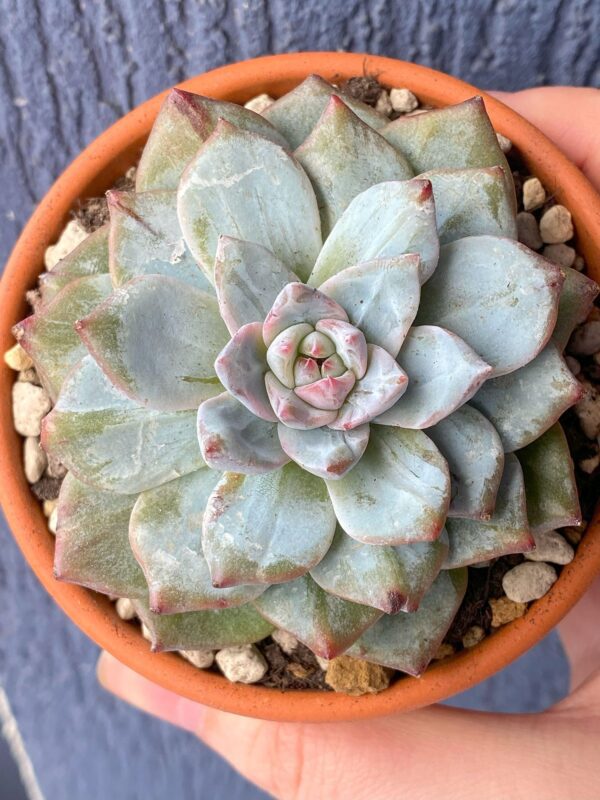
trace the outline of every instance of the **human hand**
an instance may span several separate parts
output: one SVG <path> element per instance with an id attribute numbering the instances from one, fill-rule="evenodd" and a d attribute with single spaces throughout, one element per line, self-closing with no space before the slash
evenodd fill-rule
<path id="1" fill-rule="evenodd" d="M 347 723 L 276 723 L 240 717 L 201 706 L 157 687 L 103 652 L 98 667 L 99 680 L 105 688 L 138 708 L 190 731 L 228 760 L 240 773 L 274 796 L 283 800 L 323 799 L 328 800 L 386 800 L 399 797 L 415 800 L 435 798 L 510 800 L 592 800 L 600 795 L 600 627 L 597 622 L 600 605 L 600 579 L 558 627 L 571 665 L 571 696 L 548 711 L 537 715 L 507 715 L 466 711 L 436 706 L 397 716 Z M 600 190 L 600 90 L 555 87 L 494 95 L 537 124 L 583 171 Z"/>

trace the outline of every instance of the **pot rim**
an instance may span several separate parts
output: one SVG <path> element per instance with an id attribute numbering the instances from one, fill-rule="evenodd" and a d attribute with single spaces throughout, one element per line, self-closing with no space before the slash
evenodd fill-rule
<path id="1" fill-rule="evenodd" d="M 600 509 L 596 511 L 577 550 L 576 558 L 565 568 L 548 594 L 529 608 L 525 615 L 496 631 L 474 647 L 430 666 L 421 678 L 403 677 L 383 693 L 358 697 L 313 690 L 282 691 L 261 686 L 234 684 L 218 674 L 200 670 L 173 653 L 150 654 L 139 628 L 119 619 L 109 599 L 82 587 L 53 579 L 54 538 L 25 478 L 22 466 L 22 440 L 12 426 L 11 392 L 15 373 L 2 363 L 0 371 L 0 501 L 18 545 L 44 587 L 63 610 L 92 640 L 138 673 L 165 688 L 190 699 L 232 713 L 273 720 L 321 722 L 374 717 L 413 709 L 445 699 L 478 683 L 510 663 L 545 636 L 576 603 L 600 571 Z M 335 82 L 360 74 L 375 74 L 385 85 L 409 87 L 422 102 L 443 106 L 480 94 L 496 129 L 513 140 L 528 167 L 572 212 L 577 232 L 577 244 L 597 281 L 600 277 L 600 197 L 579 170 L 542 133 L 506 105 L 469 84 L 429 68 L 389 58 L 354 53 L 306 52 L 256 58 L 215 69 L 179 84 L 183 89 L 241 103 L 263 92 L 279 97 L 313 72 Z M 161 93 L 134 109 L 99 136 L 69 165 L 40 202 L 15 245 L 0 283 L 0 319 L 7 321 L 0 331 L 2 353 L 14 343 L 9 329 L 27 313 L 24 296 L 42 270 L 44 250 L 57 239 L 77 198 L 97 195 L 109 188 L 135 161 L 166 93 Z"/>

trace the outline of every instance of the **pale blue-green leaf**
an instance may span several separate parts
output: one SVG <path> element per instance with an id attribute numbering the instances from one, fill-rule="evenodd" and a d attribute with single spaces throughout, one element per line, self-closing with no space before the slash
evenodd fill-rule
<path id="1" fill-rule="evenodd" d="M 276 417 L 279 421 L 289 427 L 301 430 L 309 430 L 322 427 L 331 423 L 336 419 L 338 412 L 334 410 L 325 410 L 314 407 L 300 397 L 295 390 L 288 389 L 277 379 L 273 373 L 268 372 L 265 377 L 265 385 L 269 400 Z"/>
<path id="2" fill-rule="evenodd" d="M 105 224 L 92 233 L 54 267 L 51 272 L 42 273 L 39 280 L 42 301 L 45 305 L 54 298 L 58 292 L 72 281 L 81 277 L 106 273 L 109 271 L 108 256 L 108 239 L 109 225 Z"/>
<path id="3" fill-rule="evenodd" d="M 279 440 L 285 453 L 305 470 L 321 478 L 334 480 L 343 477 L 361 458 L 367 446 L 369 438 L 369 425 L 364 425 L 349 431 L 339 431 L 324 427 L 308 430 L 294 429 L 280 423 L 278 427 Z"/>
<path id="4" fill-rule="evenodd" d="M 559 301 L 557 321 L 552 335 L 552 339 L 560 350 L 564 350 L 575 327 L 586 319 L 593 306 L 594 302 L 599 290 L 598 284 L 576 270 L 569 268 L 561 268 L 564 277 L 564 281 Z"/>
<path id="5" fill-rule="evenodd" d="M 306 323 L 314 327 L 319 320 L 326 319 L 335 319 L 348 322 L 348 317 L 344 309 L 335 301 L 318 290 L 300 283 L 291 283 L 284 287 L 277 296 L 269 313 L 264 321 L 263 332 L 263 337 L 267 346 L 271 344 L 277 335 L 292 325 L 302 323 Z"/>
<path id="6" fill-rule="evenodd" d="M 348 322 L 335 319 L 322 319 L 316 323 L 316 330 L 326 336 L 334 344 L 336 353 L 342 360 L 348 369 L 352 370 L 357 379 L 363 378 L 367 368 L 368 356 L 367 343 L 363 332 Z"/>
<path id="7" fill-rule="evenodd" d="M 294 370 L 301 342 L 314 332 L 313 327 L 307 323 L 297 323 L 290 326 L 280 332 L 270 344 L 267 350 L 266 359 L 270 368 L 279 381 L 289 389 L 293 389 L 295 385 Z"/>

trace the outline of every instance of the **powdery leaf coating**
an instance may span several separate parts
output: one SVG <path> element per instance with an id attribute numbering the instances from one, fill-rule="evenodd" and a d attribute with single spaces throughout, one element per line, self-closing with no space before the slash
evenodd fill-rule
<path id="1" fill-rule="evenodd" d="M 266 248 L 253 242 L 245 241 L 222 235 L 218 241 L 215 263 L 214 278 L 221 315 L 232 335 L 245 324 L 252 322 L 262 322 L 271 308 L 279 292 L 289 283 L 298 281 L 298 277 Z"/>
<path id="2" fill-rule="evenodd" d="M 320 212 L 323 238 L 327 237 L 336 222 L 354 197 L 371 186 L 385 181 L 410 179 L 413 175 L 412 169 L 401 153 L 370 127 L 359 119 L 338 96 L 332 95 L 323 113 L 310 133 L 294 154 L 310 178 L 317 198 Z"/>
<path id="3" fill-rule="evenodd" d="M 383 127 L 388 119 L 369 106 L 349 96 L 320 77 L 312 74 L 298 86 L 265 109 L 262 114 L 285 138 L 294 149 L 301 145 L 313 129 L 327 106 L 332 95 L 337 95 L 365 123 L 375 130 Z"/>
<path id="4" fill-rule="evenodd" d="M 285 147 L 287 142 L 263 117 L 236 104 L 205 97 L 175 88 L 168 94 L 156 119 L 136 171 L 136 192 L 154 190 L 176 190 L 184 169 L 216 127 L 219 119 L 226 120 L 239 128 L 256 133 Z"/>
<path id="5" fill-rule="evenodd" d="M 342 270 L 321 285 L 321 291 L 336 301 L 345 309 L 352 324 L 361 330 L 369 343 L 380 346 L 394 357 L 398 354 L 405 337 L 417 313 L 420 298 L 419 257 L 415 254 L 408 254 L 394 258 L 379 259 Z"/>
<path id="6" fill-rule="evenodd" d="M 593 306 L 596 297 L 599 291 L 598 284 L 576 270 L 564 266 L 561 270 L 564 280 L 559 300 L 557 321 L 553 332 L 552 338 L 559 350 L 564 350 L 575 327 L 586 319 Z"/>
<path id="7" fill-rule="evenodd" d="M 498 491 L 494 512 L 488 520 L 479 520 L 456 518 L 449 518 L 446 523 L 450 544 L 450 550 L 444 568 L 449 569 L 465 566 L 509 554 L 526 552 L 534 548 L 535 544 L 528 525 L 525 489 L 522 470 L 516 456 L 510 454 L 505 457 L 504 471 Z"/>
<path id="8" fill-rule="evenodd" d="M 338 415 L 337 410 L 318 409 L 301 398 L 296 390 L 288 389 L 269 371 L 265 377 L 266 390 L 273 410 L 277 419 L 288 427 L 303 430 L 309 430 L 321 427 L 332 423 Z"/>
<path id="9" fill-rule="evenodd" d="M 424 671 L 440 645 L 463 599 L 467 585 L 467 570 L 455 570 L 451 572 L 441 572 L 415 612 L 408 614 L 385 615 L 362 635 L 347 651 L 349 655 L 405 672 L 411 675 L 420 676 Z"/>
<path id="10" fill-rule="evenodd" d="M 109 225 L 107 224 L 92 233 L 54 267 L 51 272 L 42 273 L 39 280 L 42 299 L 44 305 L 50 302 L 66 285 L 79 278 L 87 276 L 108 273 L 108 243 Z"/>
<path id="11" fill-rule="evenodd" d="M 266 356 L 267 364 L 280 382 L 290 389 L 294 388 L 295 384 L 294 373 L 294 368 L 300 345 L 310 334 L 314 333 L 312 326 L 307 323 L 299 323 L 290 326 L 278 334 L 268 347 Z"/>
<path id="12" fill-rule="evenodd" d="M 90 314 L 76 323 L 76 329 L 90 352 L 116 387 L 141 404 L 159 410 L 170 411 L 196 408 L 205 399 L 215 394 L 219 387 L 214 368 L 215 358 L 228 339 L 228 333 L 219 315 L 216 298 L 179 280 L 161 275 L 149 275 L 135 278 L 114 292 Z"/>
<path id="13" fill-rule="evenodd" d="M 369 425 L 364 425 L 349 431 L 336 431 L 326 427 L 309 430 L 298 430 L 279 423 L 278 429 L 279 439 L 284 452 L 301 467 L 312 474 L 325 479 L 338 479 L 344 476 L 361 458 L 367 446 L 369 438 Z"/>
<path id="14" fill-rule="evenodd" d="M 501 439 L 493 426 L 479 411 L 466 404 L 427 430 L 427 434 L 434 442 L 448 463 L 451 477 L 451 487 L 452 497 L 448 513 L 448 517 L 462 517 L 474 519 L 489 519 L 494 510 L 497 494 L 504 468 L 504 454 Z"/>
<path id="15" fill-rule="evenodd" d="M 251 476 L 224 472 L 208 501 L 203 522 L 203 548 L 211 573 L 213 586 L 224 587 L 247 583 L 260 584 L 288 581 L 305 573 L 324 556 L 331 542 L 335 529 L 335 516 L 323 482 L 300 468 L 295 463 L 289 463 L 276 472 Z"/>
<path id="16" fill-rule="evenodd" d="M 176 196 L 175 191 L 129 192 L 110 191 L 106 195 L 110 214 L 109 255 L 110 271 L 114 286 L 117 287 L 140 275 L 162 274 L 175 278 L 209 293 L 215 293 L 212 284 L 198 266 L 186 245 L 177 219 Z"/>
<path id="17" fill-rule="evenodd" d="M 58 504 L 58 518 L 54 562 L 54 574 L 56 578 L 85 586 L 93 590 L 119 597 L 142 598 L 147 595 L 147 586 L 142 572 L 130 548 L 128 537 L 129 519 L 136 497 L 116 494 L 96 489 L 80 482 L 71 474 L 67 474 L 61 486 Z"/>
<path id="18" fill-rule="evenodd" d="M 134 494 L 164 483 L 201 468 L 203 464 L 195 433 L 196 411 L 158 412 L 139 405 L 115 388 L 90 355 L 86 356 L 72 372 L 64 383 L 56 405 L 45 419 L 42 428 L 42 442 L 44 449 L 80 479 L 100 489 L 125 494 Z"/>
<path id="19" fill-rule="evenodd" d="M 150 633 L 152 652 L 180 650 L 216 650 L 260 641 L 272 633 L 274 626 L 265 620 L 250 603 L 238 607 L 172 614 L 155 614 L 149 608 L 146 600 L 135 600 L 134 605 L 137 614 Z"/>
<path id="20" fill-rule="evenodd" d="M 420 257 L 420 279 L 422 283 L 430 277 L 436 268 L 439 252 L 439 243 L 436 229 L 434 201 L 430 181 L 413 179 L 408 181 L 389 181 L 372 186 L 353 199 L 337 222 L 324 244 L 309 279 L 310 285 L 317 286 L 348 267 L 377 259 L 387 259 L 409 253 L 417 253 Z"/>
<path id="21" fill-rule="evenodd" d="M 258 611 L 278 628 L 289 632 L 311 649 L 318 656 L 328 659 L 334 658 L 344 652 L 361 634 L 381 617 L 382 612 L 375 608 L 350 602 L 324 592 L 308 574 L 289 583 L 271 587 L 253 603 Z"/>
<path id="22" fill-rule="evenodd" d="M 397 359 L 399 363 L 408 376 L 408 387 L 394 406 L 374 420 L 379 424 L 418 429 L 428 428 L 446 417 L 471 398 L 491 374 L 492 368 L 486 363 L 459 337 L 443 328 L 431 325 L 411 327 Z"/>
<path id="23" fill-rule="evenodd" d="M 372 425 L 369 444 L 362 458 L 351 471 L 340 480 L 328 481 L 327 485 L 338 521 L 345 531 L 353 538 L 364 543 L 397 545 L 423 541 L 432 541 L 438 538 L 444 525 L 450 498 L 450 478 L 446 462 L 430 439 L 422 432 Z"/>
<path id="24" fill-rule="evenodd" d="M 335 301 L 318 290 L 300 283 L 292 283 L 285 286 L 277 296 L 269 313 L 265 319 L 263 327 L 263 337 L 267 347 L 273 342 L 277 335 L 292 325 L 306 323 L 314 327 L 321 319 L 333 319 L 348 322 L 348 317 L 344 309 Z"/>
<path id="25" fill-rule="evenodd" d="M 470 402 L 489 419 L 499 433 L 505 451 L 510 452 L 520 449 L 533 441 L 555 423 L 564 412 L 582 397 L 583 388 L 574 377 L 554 344 L 550 342 L 536 358 L 512 373 L 487 381 Z"/>
<path id="26" fill-rule="evenodd" d="M 353 325 L 347 322 L 335 319 L 322 319 L 316 323 L 316 330 L 326 335 L 329 340 L 335 345 L 335 350 L 348 369 L 352 370 L 357 379 L 363 378 L 366 373 L 368 357 L 367 344 L 364 334 Z"/>
<path id="27" fill-rule="evenodd" d="M 320 219 L 316 199 L 308 177 L 296 160 L 283 148 L 257 135 L 243 131 L 220 119 L 214 132 L 187 167 L 179 185 L 177 206 L 180 225 L 188 247 L 209 278 L 213 275 L 215 255 L 219 236 L 226 235 L 263 245 L 303 280 L 308 277 L 321 247 Z"/>
<path id="28" fill-rule="evenodd" d="M 290 460 L 279 444 L 276 425 L 261 419 L 249 411 L 233 397 L 226 392 L 202 403 L 198 411 L 198 438 L 202 455 L 207 465 L 214 470 L 231 471 L 247 474 L 258 474 L 278 469 Z"/>
<path id="29" fill-rule="evenodd" d="M 458 335 L 494 368 L 494 375 L 504 375 L 526 364 L 541 351 L 550 337 L 556 321 L 559 296 L 563 281 L 560 269 L 517 242 L 492 236 L 473 236 L 444 245 L 441 249 L 439 265 L 434 275 L 422 289 L 421 303 L 417 317 L 418 324 L 440 325 Z"/>
<path id="30" fill-rule="evenodd" d="M 560 424 L 556 423 L 538 439 L 517 453 L 523 469 L 527 499 L 527 512 L 530 525 L 534 534 L 566 526 L 578 525 L 581 521 L 581 513 L 577 488 L 574 476 L 574 470 L 565 434 Z"/>
<path id="31" fill-rule="evenodd" d="M 227 589 L 217 589 L 213 587 L 208 566 L 201 547 L 202 521 L 208 499 L 220 477 L 214 470 L 201 470 L 141 494 L 135 502 L 129 524 L 129 537 L 132 550 L 144 573 L 148 586 L 149 607 L 154 613 L 169 614 L 238 606 L 256 598 L 265 588 L 260 586 L 239 586 Z"/>
<path id="32" fill-rule="evenodd" d="M 78 278 L 70 282 L 46 305 L 17 325 L 13 330 L 18 341 L 34 362 L 39 376 L 51 399 L 55 401 L 61 386 L 70 371 L 87 353 L 87 349 L 76 332 L 74 326 L 77 321 L 88 314 L 111 294 L 112 288 L 109 276 L 105 274 L 98 274 Z"/>
<path id="33" fill-rule="evenodd" d="M 313 407 L 327 411 L 332 411 L 340 409 L 356 382 L 356 376 L 351 370 L 347 370 L 338 377 L 327 376 L 313 383 L 300 386 L 295 389 L 295 393 Z"/>

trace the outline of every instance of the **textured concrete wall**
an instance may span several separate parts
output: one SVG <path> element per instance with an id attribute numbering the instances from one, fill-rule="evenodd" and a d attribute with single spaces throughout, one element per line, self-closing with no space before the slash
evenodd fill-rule
<path id="1" fill-rule="evenodd" d="M 4 259 L 32 208 L 60 171 L 82 147 L 127 110 L 162 89 L 190 75 L 236 60 L 268 53 L 305 49 L 370 51 L 411 60 L 441 69 L 484 87 L 514 89 L 551 82 L 600 86 L 600 3 L 596 0 L 328 0 L 83 0 L 0 0 L 0 264 Z M 138 800 L 262 797 L 192 739 L 107 698 L 94 683 L 95 648 L 62 615 L 32 578 L 4 526 L 0 531 L 0 682 L 6 689 L 41 787 L 47 799 Z M 498 708 L 532 710 L 552 702 L 565 687 L 565 664 L 555 637 L 549 639 L 517 666 L 472 693 L 464 702 Z"/>

